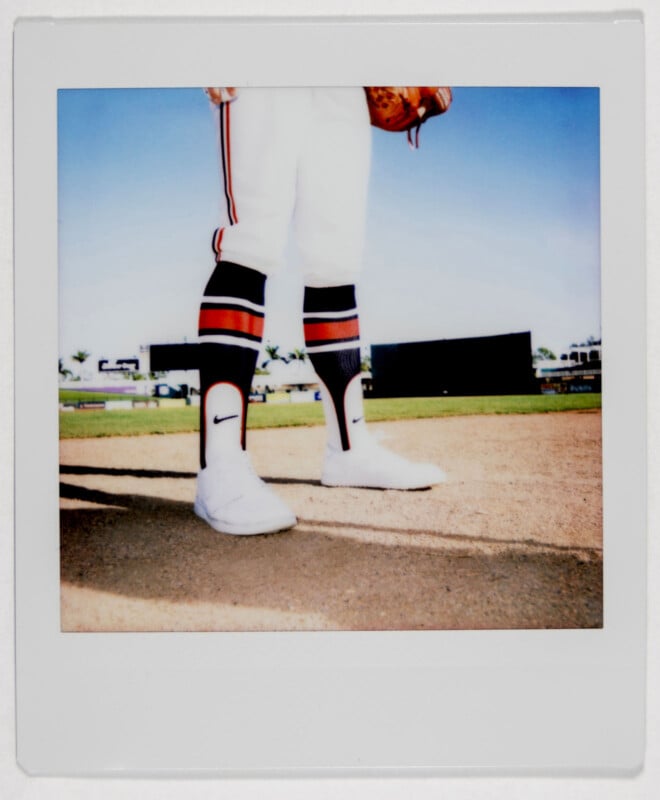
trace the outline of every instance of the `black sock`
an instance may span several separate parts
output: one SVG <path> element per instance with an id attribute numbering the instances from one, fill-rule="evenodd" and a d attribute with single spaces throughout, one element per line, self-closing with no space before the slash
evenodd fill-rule
<path id="1" fill-rule="evenodd" d="M 351 434 L 354 427 L 363 421 L 361 385 L 350 394 L 351 402 L 347 403 L 349 388 L 361 374 L 359 323 L 354 284 L 336 287 L 320 288 L 306 287 L 304 299 L 304 326 L 306 349 L 327 394 L 335 418 L 326 411 L 326 421 L 330 427 L 336 422 L 337 443 L 343 451 L 351 448 Z"/>
<path id="2" fill-rule="evenodd" d="M 200 412 L 200 462 L 203 469 L 207 464 L 207 456 L 210 445 L 216 450 L 234 443 L 245 450 L 246 442 L 246 420 L 248 399 L 263 335 L 264 315 L 265 274 L 231 262 L 221 261 L 217 265 L 206 287 L 201 305 L 199 320 L 200 376 L 201 407 Z"/>

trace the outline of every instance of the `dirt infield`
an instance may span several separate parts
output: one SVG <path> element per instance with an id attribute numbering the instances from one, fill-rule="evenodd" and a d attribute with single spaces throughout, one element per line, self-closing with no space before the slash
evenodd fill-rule
<path id="1" fill-rule="evenodd" d="M 373 424 L 372 428 L 397 452 L 440 464 L 448 474 L 448 482 L 429 491 L 406 492 L 324 488 L 318 483 L 325 432 L 321 427 L 251 431 L 248 444 L 256 467 L 298 514 L 299 525 L 289 532 L 266 536 L 232 537 L 216 533 L 192 514 L 197 464 L 197 435 L 186 434 L 61 441 L 61 618 L 63 631 L 504 629 L 599 627 L 602 623 L 602 508 L 600 411 L 528 415 L 462 417 Z"/>

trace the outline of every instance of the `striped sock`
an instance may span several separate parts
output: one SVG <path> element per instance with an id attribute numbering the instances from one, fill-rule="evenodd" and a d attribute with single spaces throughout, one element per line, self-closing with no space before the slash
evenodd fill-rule
<path id="1" fill-rule="evenodd" d="M 248 399 L 263 335 L 264 313 L 265 274 L 230 262 L 221 261 L 217 265 L 206 287 L 199 314 L 200 382 L 201 399 L 200 420 L 200 462 L 203 469 L 208 462 L 225 457 L 230 451 L 246 447 L 246 420 Z"/>
<path id="2" fill-rule="evenodd" d="M 362 397 L 359 325 L 354 284 L 336 287 L 320 288 L 305 287 L 303 319 L 306 348 L 322 385 L 325 413 L 330 442 L 336 449 L 349 450 L 360 430 L 364 428 L 364 418 Z"/>

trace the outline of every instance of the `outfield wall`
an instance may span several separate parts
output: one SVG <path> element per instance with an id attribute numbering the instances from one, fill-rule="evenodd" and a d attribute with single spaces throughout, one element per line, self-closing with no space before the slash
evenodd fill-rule
<path id="1" fill-rule="evenodd" d="M 371 353 L 374 397 L 474 396 L 538 394 L 539 390 L 532 364 L 531 332 L 491 336 L 404 343 L 372 346 Z"/>

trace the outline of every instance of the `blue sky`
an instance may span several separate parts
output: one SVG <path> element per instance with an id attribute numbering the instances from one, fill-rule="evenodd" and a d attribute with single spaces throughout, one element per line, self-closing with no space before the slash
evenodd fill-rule
<path id="1" fill-rule="evenodd" d="M 420 150 L 410 151 L 405 136 L 372 129 L 373 147 L 365 263 L 359 290 L 365 344 L 497 334 L 531 329 L 534 345 L 560 350 L 591 335 L 600 337 L 599 90 L 587 88 L 454 88 L 454 102 L 448 113 L 423 125 Z M 58 97 L 58 199 L 60 290 L 60 354 L 66 358 L 81 348 L 91 352 L 94 359 L 137 356 L 140 345 L 195 339 L 199 299 L 214 265 L 209 243 L 219 215 L 220 199 L 214 127 L 205 95 L 200 89 L 121 89 L 117 90 L 61 90 Z M 302 287 L 291 246 L 286 270 L 269 281 L 266 338 L 286 351 L 302 345 L 300 318 Z"/>

